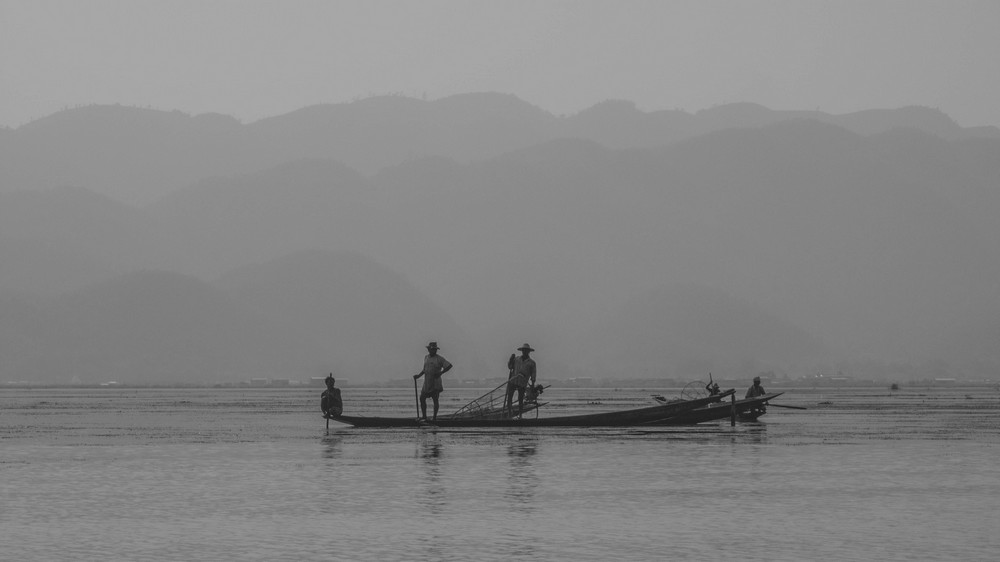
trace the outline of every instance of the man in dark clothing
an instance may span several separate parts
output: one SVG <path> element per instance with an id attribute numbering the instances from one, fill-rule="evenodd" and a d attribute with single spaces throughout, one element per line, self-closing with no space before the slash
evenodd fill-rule
<path id="1" fill-rule="evenodd" d="M 343 411 L 343 407 L 341 393 L 340 389 L 335 387 L 335 380 L 332 373 L 325 379 L 327 389 L 321 394 L 321 408 L 325 417 L 333 417 L 340 416 Z"/>
<path id="2" fill-rule="evenodd" d="M 761 384 L 761 380 L 759 376 L 755 376 L 753 380 L 753 384 L 747 391 L 745 398 L 752 398 L 764 395 L 766 392 L 764 388 Z M 766 403 L 761 403 L 750 411 L 750 414 L 755 418 L 760 416 L 766 413 Z"/>
<path id="3" fill-rule="evenodd" d="M 439 397 L 443 389 L 441 377 L 452 368 L 452 364 L 437 353 L 439 348 L 436 342 L 430 342 L 426 347 L 428 353 L 424 359 L 424 365 L 421 372 L 413 376 L 414 380 L 424 377 L 424 383 L 419 396 L 422 419 L 427 421 L 427 397 L 431 398 L 433 402 L 433 416 L 432 420 L 436 420 L 439 409 Z"/>
<path id="4" fill-rule="evenodd" d="M 710 380 L 705 387 L 711 397 L 712 396 L 722 393 L 719 386 L 718 383 L 712 381 L 712 377 L 710 372 Z"/>
<path id="5" fill-rule="evenodd" d="M 505 399 L 505 404 L 509 417 L 514 415 L 512 404 L 514 391 L 517 391 L 519 406 L 517 412 L 518 416 L 523 412 L 524 396 L 529 385 L 534 386 L 536 381 L 537 369 L 536 362 L 530 357 L 530 353 L 534 350 L 526 343 L 518 349 L 523 355 L 514 358 L 513 362 L 509 362 L 510 370 Z"/>

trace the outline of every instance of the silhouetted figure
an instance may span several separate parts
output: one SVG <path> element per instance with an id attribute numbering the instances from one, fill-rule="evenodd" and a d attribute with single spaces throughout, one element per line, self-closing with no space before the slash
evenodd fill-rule
<path id="1" fill-rule="evenodd" d="M 422 371 L 412 377 L 416 380 L 424 376 L 423 386 L 419 396 L 422 415 L 422 419 L 426 420 L 427 398 L 432 398 L 433 404 L 433 421 L 437 417 L 439 409 L 439 395 L 443 392 L 442 375 L 449 371 L 453 365 L 437 353 L 439 348 L 436 342 L 431 342 L 426 346 L 428 353 L 425 357 Z"/>
<path id="2" fill-rule="evenodd" d="M 760 384 L 761 380 L 759 376 L 755 376 L 753 380 L 753 385 L 748 390 L 745 397 L 748 398 L 752 398 L 766 394 L 764 387 Z M 760 416 L 766 413 L 766 403 L 762 403 L 752 409 L 749 413 L 751 417 L 755 419 Z"/>
<path id="3" fill-rule="evenodd" d="M 761 385 L 761 380 L 759 376 L 755 376 L 753 379 L 753 384 L 747 391 L 745 398 L 751 398 L 763 395 L 767 392 L 765 390 Z"/>
<path id="4" fill-rule="evenodd" d="M 530 356 L 530 352 L 536 351 L 526 343 L 517 350 L 522 352 L 521 357 L 515 357 L 512 363 L 506 391 L 505 402 L 508 411 L 508 415 L 513 415 L 512 407 L 513 393 L 517 391 L 519 405 L 518 412 L 519 416 L 523 409 L 525 392 L 529 384 L 535 386 L 537 370 L 536 362 Z"/>
<path id="5" fill-rule="evenodd" d="M 335 380 L 331 373 L 325 380 L 327 388 L 321 395 L 321 406 L 324 416 L 328 417 L 336 417 L 341 415 L 343 411 L 343 407 L 341 393 L 340 389 L 335 387 Z"/>
<path id="6" fill-rule="evenodd" d="M 718 384 L 712 381 L 712 377 L 710 372 L 710 379 L 709 383 L 707 383 L 705 387 L 711 397 L 720 394 L 721 392 L 720 388 Z"/>

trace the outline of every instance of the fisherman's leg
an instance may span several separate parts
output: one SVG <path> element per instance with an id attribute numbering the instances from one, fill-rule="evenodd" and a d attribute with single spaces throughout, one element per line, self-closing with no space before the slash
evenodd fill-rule
<path id="1" fill-rule="evenodd" d="M 422 414 L 422 418 L 426 420 L 427 400 L 427 396 L 421 392 L 420 399 L 420 405 Z"/>
<path id="2" fill-rule="evenodd" d="M 432 397 L 433 401 L 433 420 L 435 421 L 438 414 L 439 408 L 439 394 L 435 393 Z"/>

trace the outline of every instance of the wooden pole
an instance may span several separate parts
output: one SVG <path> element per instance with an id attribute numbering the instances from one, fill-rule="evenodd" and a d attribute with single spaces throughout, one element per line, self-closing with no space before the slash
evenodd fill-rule
<path id="1" fill-rule="evenodd" d="M 735 426 L 737 413 L 735 393 L 731 395 L 731 426 Z"/>
<path id="2" fill-rule="evenodd" d="M 773 404 L 767 404 L 773 407 L 776 407 L 792 409 L 806 410 L 807 408 L 806 407 L 794 406 L 787 405 Z"/>
<path id="3" fill-rule="evenodd" d="M 415 397 L 416 411 L 417 419 L 419 420 L 421 416 L 418 391 L 417 390 L 417 380 L 418 379 L 414 378 L 414 385 Z"/>

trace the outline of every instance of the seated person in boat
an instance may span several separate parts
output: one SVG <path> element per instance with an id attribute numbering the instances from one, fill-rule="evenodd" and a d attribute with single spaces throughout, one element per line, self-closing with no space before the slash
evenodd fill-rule
<path id="1" fill-rule="evenodd" d="M 431 398 L 433 402 L 433 420 L 436 420 L 439 409 L 439 395 L 443 392 L 442 375 L 449 371 L 453 365 L 437 353 L 439 348 L 436 342 L 431 342 L 426 346 L 428 353 L 425 357 L 422 371 L 412 377 L 416 380 L 424 376 L 423 386 L 419 396 L 422 415 L 422 419 L 427 420 L 427 397 Z"/>
<path id="2" fill-rule="evenodd" d="M 529 355 L 535 350 L 526 343 L 517 350 L 522 352 L 520 357 L 515 357 L 511 365 L 506 392 L 505 403 L 509 416 L 513 415 L 512 401 L 514 392 L 517 391 L 519 406 L 517 411 L 519 415 L 523 410 L 525 393 L 529 385 L 535 386 L 537 369 L 536 363 Z"/>
<path id="3" fill-rule="evenodd" d="M 325 379 L 327 389 L 321 394 L 321 408 L 325 417 L 333 417 L 340 416 L 343 411 L 343 407 L 341 393 L 340 389 L 335 387 L 335 380 L 332 373 Z"/>
<path id="4" fill-rule="evenodd" d="M 718 383 L 712 381 L 711 372 L 710 375 L 710 380 L 705 387 L 711 397 L 721 393 L 720 387 L 719 387 Z"/>
<path id="5" fill-rule="evenodd" d="M 761 380 L 759 376 L 755 376 L 753 380 L 753 384 L 747 391 L 745 398 L 752 398 L 766 394 L 765 388 L 761 385 Z M 766 403 L 761 403 L 749 411 L 750 415 L 755 418 L 766 413 Z"/>
<path id="6" fill-rule="evenodd" d="M 759 376 L 755 376 L 753 380 L 753 385 L 748 389 L 746 393 L 745 398 L 751 398 L 764 395 L 766 393 L 764 389 L 761 384 L 761 380 Z"/>

